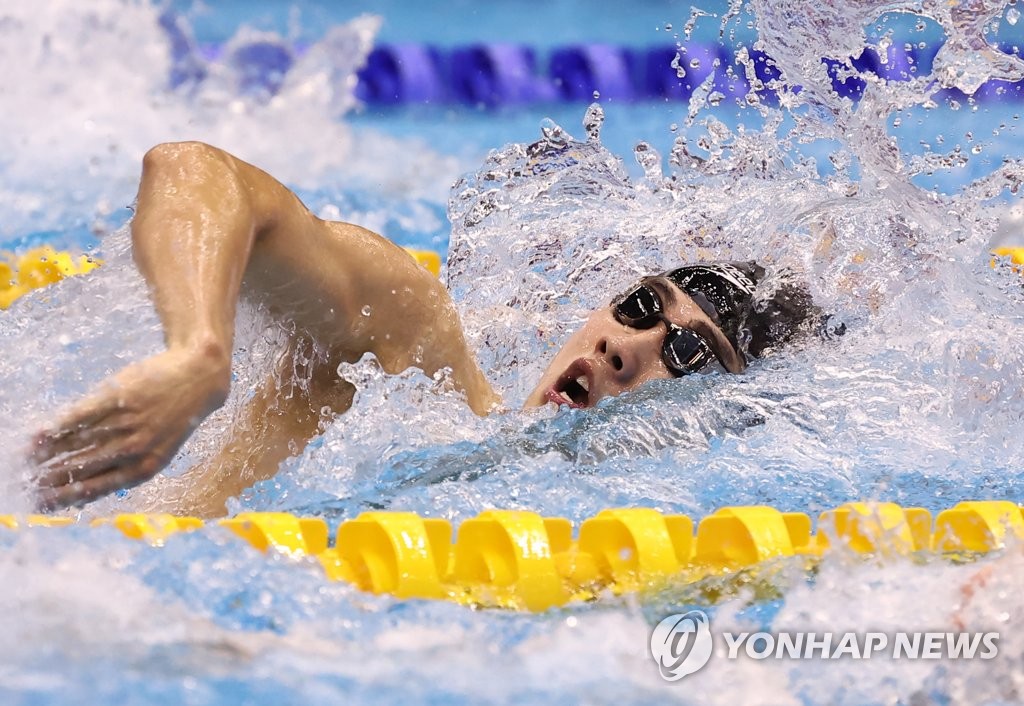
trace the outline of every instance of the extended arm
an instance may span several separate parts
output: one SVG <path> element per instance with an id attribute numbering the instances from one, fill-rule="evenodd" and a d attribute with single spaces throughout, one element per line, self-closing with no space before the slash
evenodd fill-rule
<path id="1" fill-rule="evenodd" d="M 466 392 L 473 409 L 483 414 L 496 399 L 465 345 L 458 318 L 443 288 L 395 245 L 354 225 L 324 222 L 309 213 L 294 194 L 264 172 L 200 142 L 155 147 L 145 158 L 132 234 L 135 260 L 149 283 L 165 332 L 167 351 L 123 369 L 38 437 L 33 457 L 44 469 L 39 479 L 39 504 L 45 508 L 77 504 L 147 480 L 164 467 L 202 419 L 223 403 L 228 391 L 235 311 L 244 275 L 275 313 L 290 320 L 338 359 L 354 360 L 367 351 L 375 353 L 385 369 L 394 372 L 415 364 L 429 372 L 451 366 L 455 384 Z M 359 318 L 366 305 L 376 314 Z"/>

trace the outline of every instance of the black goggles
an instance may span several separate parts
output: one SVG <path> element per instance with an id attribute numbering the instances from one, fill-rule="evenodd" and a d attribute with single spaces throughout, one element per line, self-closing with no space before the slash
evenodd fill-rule
<path id="1" fill-rule="evenodd" d="M 699 372 L 717 359 L 712 347 L 704 336 L 691 329 L 680 327 L 667 319 L 662 299 L 658 292 L 648 284 L 641 283 L 634 288 L 614 301 L 612 305 L 613 316 L 621 324 L 637 329 L 649 329 L 664 321 L 667 327 L 667 332 L 662 345 L 662 360 L 670 372 L 677 377 Z"/>

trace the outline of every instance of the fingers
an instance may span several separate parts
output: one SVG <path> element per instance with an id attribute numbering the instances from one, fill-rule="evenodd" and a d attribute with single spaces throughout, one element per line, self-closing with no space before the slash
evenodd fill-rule
<path id="1" fill-rule="evenodd" d="M 91 444 L 83 448 L 57 456 L 40 466 L 43 473 L 35 479 L 39 487 L 55 487 L 83 481 L 117 467 L 129 465 L 138 460 L 140 453 L 125 448 L 125 444 L 109 443 L 104 445 Z"/>
<path id="2" fill-rule="evenodd" d="M 113 425 L 62 432 L 57 440 L 38 440 L 32 459 L 41 470 L 36 479 L 37 484 L 47 488 L 85 480 L 117 466 L 127 465 L 137 460 L 145 446 L 135 437 L 136 431 L 134 425 L 123 423 Z"/>
<path id="3" fill-rule="evenodd" d="M 115 439 L 129 436 L 137 426 L 135 420 L 125 415 L 117 417 L 106 417 L 101 423 L 91 426 L 79 426 L 72 428 L 63 428 L 57 432 L 42 432 L 34 438 L 31 460 L 38 464 L 46 463 L 55 458 L 68 454 L 77 452 L 88 447 L 104 445 Z"/>
<path id="4" fill-rule="evenodd" d="M 47 512 L 75 505 L 84 504 L 120 489 L 132 487 L 148 479 L 152 474 L 142 467 L 137 466 L 118 469 L 90 479 L 56 487 L 40 488 L 35 499 L 39 512 Z"/>
<path id="5" fill-rule="evenodd" d="M 88 404 L 74 410 L 58 423 L 54 429 L 41 432 L 33 441 L 32 460 L 36 463 L 44 463 L 56 456 L 78 450 L 117 430 L 122 425 L 110 423 L 115 421 L 107 418 L 119 410 L 118 406 L 107 401 Z"/>
<path id="6" fill-rule="evenodd" d="M 48 509 L 84 503 L 121 488 L 129 487 L 148 479 L 170 460 L 198 422 L 209 412 L 211 397 L 208 393 L 212 383 L 205 378 L 194 380 L 194 371 L 180 355 L 165 352 L 129 366 L 100 386 L 90 397 L 71 408 L 69 413 L 61 416 L 57 424 L 37 436 L 29 457 L 36 467 L 35 485 L 40 509 Z"/>
<path id="7" fill-rule="evenodd" d="M 107 399 L 85 404 L 74 410 L 53 430 L 43 432 L 36 439 L 31 456 L 41 472 L 35 479 L 38 508 L 43 511 L 84 503 L 123 487 L 133 485 L 148 478 L 140 465 L 146 446 L 137 436 L 137 425 L 115 400 Z"/>

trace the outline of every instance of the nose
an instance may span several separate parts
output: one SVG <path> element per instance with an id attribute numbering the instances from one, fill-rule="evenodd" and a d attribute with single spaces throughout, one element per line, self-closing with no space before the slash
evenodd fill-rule
<path id="1" fill-rule="evenodd" d="M 605 362 L 613 377 L 621 384 L 627 384 L 643 370 L 647 362 L 644 357 L 645 351 L 653 347 L 647 339 L 655 339 L 657 335 L 657 328 L 629 334 L 625 333 L 604 336 L 600 338 L 596 345 L 596 355 Z"/>

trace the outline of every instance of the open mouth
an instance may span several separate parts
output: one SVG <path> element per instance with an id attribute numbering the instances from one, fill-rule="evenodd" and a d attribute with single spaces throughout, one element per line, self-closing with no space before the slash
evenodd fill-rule
<path id="1" fill-rule="evenodd" d="M 565 404 L 573 408 L 583 408 L 591 406 L 591 389 L 593 382 L 593 374 L 591 366 L 584 358 L 573 363 L 552 386 L 547 393 L 547 399 L 557 405 Z"/>

